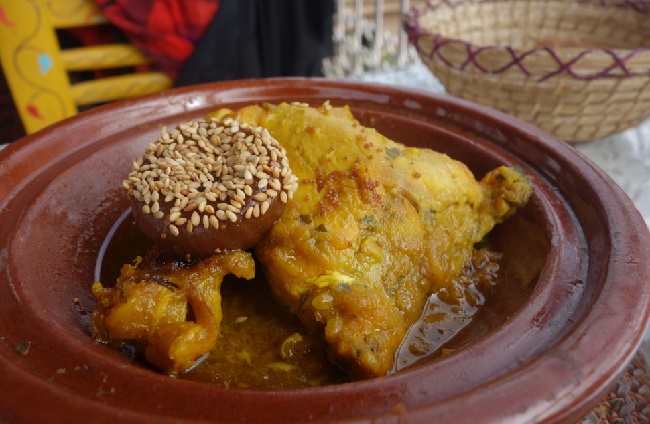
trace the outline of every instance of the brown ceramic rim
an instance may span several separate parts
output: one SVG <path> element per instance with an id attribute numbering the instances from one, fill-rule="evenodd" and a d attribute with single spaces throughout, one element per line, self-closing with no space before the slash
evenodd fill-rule
<path id="1" fill-rule="evenodd" d="M 460 422 L 537 421 L 574 422 L 583 416 L 611 386 L 637 349 L 648 322 L 650 245 L 646 224 L 622 190 L 602 171 L 574 149 L 534 127 L 499 112 L 451 97 L 363 83 L 299 78 L 237 81 L 183 88 L 98 108 L 31 135 L 0 152 L 0 370 L 0 422 L 62 422 L 77 418 L 99 422 L 216 422 L 364 421 L 400 419 L 418 422 Z M 131 151 L 138 151 L 163 126 L 202 116 L 218 107 L 284 100 L 349 104 L 362 115 L 369 114 L 389 133 L 399 134 L 403 129 L 391 126 L 391 121 L 428 126 L 468 145 L 488 161 L 522 166 L 531 177 L 536 193 L 534 200 L 544 215 L 553 248 L 530 300 L 501 327 L 451 356 L 402 371 L 390 377 L 314 389 L 272 391 L 227 389 L 165 377 L 128 362 L 117 352 L 91 341 L 83 326 L 81 310 L 93 307 L 89 289 L 99 248 L 111 225 L 127 209 L 127 200 L 120 195 L 120 181 L 103 180 L 101 170 L 110 167 L 129 169 Z M 25 355 L 15 351 L 17 346 L 29 341 L 29 350 Z M 413 139 L 412 144 L 426 144 L 427 140 Z M 70 203 L 84 206 L 71 212 Z M 78 291 L 86 281 L 88 291 Z"/>

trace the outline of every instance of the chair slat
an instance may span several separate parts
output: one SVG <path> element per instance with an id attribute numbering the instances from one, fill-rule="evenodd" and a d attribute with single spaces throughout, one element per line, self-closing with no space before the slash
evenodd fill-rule
<path id="1" fill-rule="evenodd" d="M 106 45 L 90 47 L 77 48 L 62 50 L 61 55 L 65 68 L 69 71 L 77 71 L 112 68 L 139 65 L 149 63 L 150 59 L 140 50 L 133 45 L 121 44 L 115 44 L 111 45 Z"/>
<path id="2" fill-rule="evenodd" d="M 66 28 L 102 24 L 109 22 L 103 15 L 100 8 L 91 1 L 85 0 L 39 0 L 38 2 L 41 9 L 47 16 L 49 23 L 56 28 Z"/>
<path id="3" fill-rule="evenodd" d="M 146 72 L 136 74 L 117 76 L 88 81 L 72 84 L 71 88 L 72 96 L 76 104 L 80 106 L 85 105 L 90 105 L 112 101 L 124 98 L 134 97 L 160 91 L 170 87 L 173 81 L 163 73 L 159 72 Z"/>

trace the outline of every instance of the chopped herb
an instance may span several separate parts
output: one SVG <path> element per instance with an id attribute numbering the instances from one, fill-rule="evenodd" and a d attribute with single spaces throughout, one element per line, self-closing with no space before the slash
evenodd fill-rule
<path id="1" fill-rule="evenodd" d="M 366 216 L 361 219 L 361 224 L 365 227 L 369 227 L 374 228 L 376 225 L 373 216 Z"/>
<path id="2" fill-rule="evenodd" d="M 29 351 L 31 345 L 31 341 L 26 341 L 24 342 L 18 343 L 15 347 L 15 351 L 23 355 L 26 355 Z"/>
<path id="3" fill-rule="evenodd" d="M 351 290 L 351 286 L 347 283 L 339 283 L 338 285 L 338 289 L 343 292 L 350 292 Z"/>
<path id="4" fill-rule="evenodd" d="M 327 232 L 327 230 L 324 224 L 319 224 L 314 230 L 314 231 L 321 232 Z"/>
<path id="5" fill-rule="evenodd" d="M 310 215 L 305 214 L 301 214 L 299 217 L 300 221 L 304 224 L 310 224 L 312 221 L 312 219 Z"/>
<path id="6" fill-rule="evenodd" d="M 402 150 L 401 150 L 397 148 L 386 148 L 386 154 L 392 159 L 394 159 L 402 154 Z"/>

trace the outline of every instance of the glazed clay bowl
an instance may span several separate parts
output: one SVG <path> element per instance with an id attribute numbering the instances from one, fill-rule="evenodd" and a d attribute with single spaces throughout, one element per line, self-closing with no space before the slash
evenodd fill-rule
<path id="1" fill-rule="evenodd" d="M 496 111 L 454 98 L 366 84 L 304 79 L 278 79 L 218 83 L 175 90 L 95 109 L 20 140 L 0 153 L 0 421 L 15 422 L 66 421 L 121 422 L 273 422 L 402 420 L 412 422 L 577 422 L 605 394 L 636 351 L 648 322 L 650 247 L 647 227 L 627 196 L 602 171 L 569 146 L 530 125 Z M 129 207 L 120 184 L 132 161 L 157 135 L 162 124 L 169 127 L 219 108 L 285 100 L 349 106 L 362 122 L 405 144 L 432 147 L 468 164 L 478 177 L 500 164 L 520 166 L 530 178 L 535 194 L 526 208 L 493 232 L 494 243 L 504 254 L 503 279 L 480 313 L 449 345 L 455 352 L 443 358 L 425 360 L 387 377 L 317 388 L 282 390 L 229 389 L 160 375 L 116 350 L 91 340 L 86 320 L 94 302 L 90 289 L 101 248 L 116 221 Z"/>

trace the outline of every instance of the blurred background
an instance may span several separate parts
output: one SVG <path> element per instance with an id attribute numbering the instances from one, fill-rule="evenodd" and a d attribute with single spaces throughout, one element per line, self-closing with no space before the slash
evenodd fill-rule
<path id="1" fill-rule="evenodd" d="M 4 143 L 14 141 L 51 123 L 107 102 L 157 91 L 170 87 L 231 79 L 292 76 L 347 78 L 382 70 L 403 67 L 418 60 L 415 48 L 409 46 L 402 22 L 410 7 L 423 4 L 426 0 L 278 0 L 270 3 L 265 0 L 139 0 L 0 0 L 0 57 L 2 64 L 0 79 L 0 134 Z"/>

